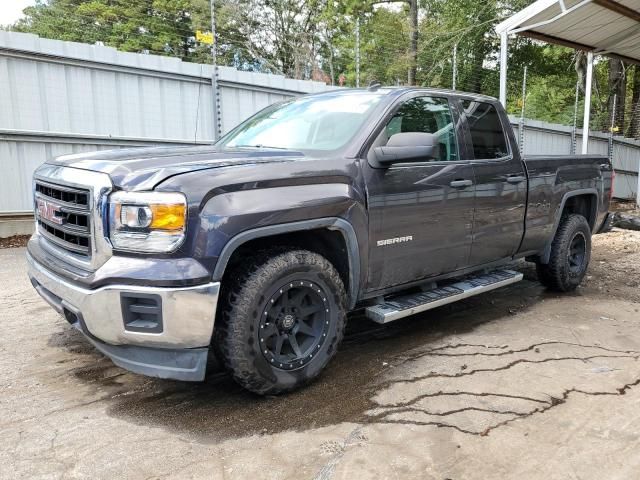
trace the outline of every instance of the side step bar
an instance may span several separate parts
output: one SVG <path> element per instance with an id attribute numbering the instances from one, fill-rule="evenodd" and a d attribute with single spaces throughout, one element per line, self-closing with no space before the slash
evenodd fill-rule
<path id="1" fill-rule="evenodd" d="M 518 282 L 523 279 L 523 274 L 512 270 L 499 270 L 488 273 L 473 276 L 452 284 L 424 292 L 395 297 L 382 303 L 365 308 L 365 315 L 373 321 L 382 324 L 448 304 L 511 284 Z"/>

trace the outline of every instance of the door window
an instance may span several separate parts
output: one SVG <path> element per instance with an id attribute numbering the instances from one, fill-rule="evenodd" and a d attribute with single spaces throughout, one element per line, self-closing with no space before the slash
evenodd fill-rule
<path id="1" fill-rule="evenodd" d="M 504 130 L 501 123 L 499 116 L 495 107 L 488 103 L 464 100 L 462 103 L 467 119 L 473 145 L 474 157 L 476 160 L 487 159 L 496 159 L 505 157 L 509 154 Z"/>
<path id="2" fill-rule="evenodd" d="M 396 133 L 413 132 L 431 133 L 437 137 L 439 145 L 439 157 L 434 161 L 453 161 L 459 159 L 454 125 L 449 104 L 447 98 L 427 97 L 417 97 L 403 103 L 393 117 L 386 126 L 385 131 L 387 139 Z"/>

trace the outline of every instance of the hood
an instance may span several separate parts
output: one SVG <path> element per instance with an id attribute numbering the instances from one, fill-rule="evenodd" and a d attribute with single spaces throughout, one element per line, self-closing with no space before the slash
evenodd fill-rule
<path id="1" fill-rule="evenodd" d="M 114 186 L 126 190 L 149 190 L 170 177 L 184 173 L 215 168 L 238 166 L 246 166 L 258 164 L 290 162 L 304 158 L 304 154 L 296 151 L 264 148 L 243 148 L 223 149 L 208 145 L 207 146 L 132 148 L 84 153 L 62 156 L 48 162 L 50 164 L 100 172 L 109 174 Z"/>

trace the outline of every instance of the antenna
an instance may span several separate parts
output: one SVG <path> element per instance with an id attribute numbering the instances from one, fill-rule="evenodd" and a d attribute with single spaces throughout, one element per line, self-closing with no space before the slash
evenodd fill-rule
<path id="1" fill-rule="evenodd" d="M 374 80 L 370 82 L 368 88 L 369 91 L 375 91 L 379 89 L 382 85 L 381 82 L 377 81 L 378 80 Z"/>

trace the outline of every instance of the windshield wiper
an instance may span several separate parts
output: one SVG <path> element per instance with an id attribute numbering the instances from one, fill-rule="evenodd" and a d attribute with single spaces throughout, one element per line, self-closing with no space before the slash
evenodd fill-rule
<path id="1" fill-rule="evenodd" d="M 273 149 L 284 150 L 288 150 L 288 148 L 284 147 L 280 147 L 270 146 L 259 144 L 255 144 L 257 145 L 236 145 L 235 148 L 256 148 Z"/>

